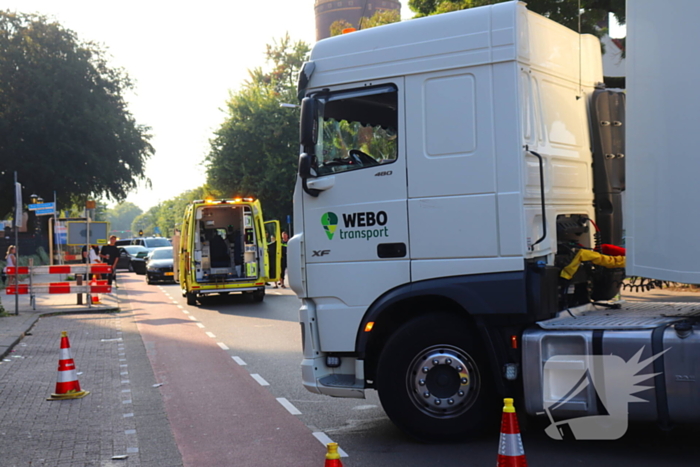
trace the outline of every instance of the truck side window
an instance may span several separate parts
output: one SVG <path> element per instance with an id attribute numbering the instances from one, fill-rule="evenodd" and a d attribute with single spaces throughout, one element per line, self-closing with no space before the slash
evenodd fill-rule
<path id="1" fill-rule="evenodd" d="M 371 88 L 336 92 L 318 97 L 321 110 L 318 142 L 315 150 L 318 176 L 392 163 L 396 160 L 398 152 L 397 126 L 398 122 L 398 93 L 396 87 L 391 85 L 384 85 Z"/>

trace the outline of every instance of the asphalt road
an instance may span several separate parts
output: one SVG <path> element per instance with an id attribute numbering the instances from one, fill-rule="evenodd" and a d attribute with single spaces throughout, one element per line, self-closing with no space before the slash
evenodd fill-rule
<path id="1" fill-rule="evenodd" d="M 302 386 L 300 376 L 301 347 L 298 317 L 299 300 L 287 289 L 268 289 L 264 303 L 254 304 L 241 295 L 211 296 L 198 306 L 187 306 L 176 285 L 147 286 L 144 282 L 129 285 L 138 295 L 145 317 L 137 322 L 156 375 L 167 383 L 162 387 L 182 387 L 181 394 L 164 392 L 166 410 L 173 425 L 181 424 L 180 434 L 174 426 L 176 438 L 186 464 L 204 451 L 205 446 L 191 443 L 192 426 L 208 427 L 203 419 L 214 419 L 223 424 L 228 409 L 235 413 L 247 405 L 256 409 L 247 414 L 245 425 L 238 424 L 225 436 L 239 436 L 241 430 L 254 432 L 249 441 L 266 436 L 264 431 L 272 426 L 256 423 L 256 417 L 293 427 L 291 444 L 278 447 L 288 453 L 285 465 L 323 465 L 322 442 L 336 441 L 346 456 L 342 460 L 344 466 L 423 466 L 433 464 L 444 466 L 491 465 L 496 461 L 499 433 L 490 433 L 479 439 L 457 444 L 420 444 L 404 436 L 386 417 L 374 391 L 367 391 L 367 400 L 337 399 L 308 393 Z M 544 432 L 546 423 L 530 419 L 523 428 L 522 437 L 529 465 L 556 466 L 589 465 L 619 467 L 620 462 L 630 462 L 637 466 L 687 466 L 700 464 L 700 445 L 697 441 L 700 431 L 697 426 L 676 428 L 670 432 L 663 432 L 653 425 L 632 425 L 622 439 L 614 441 L 566 442 L 551 440 Z M 169 398 L 176 399 L 196 389 L 184 386 L 186 380 L 195 380 L 210 403 L 201 403 L 195 411 L 168 404 Z M 184 328 L 165 337 L 169 344 L 158 345 L 152 329 L 172 327 L 148 325 L 147 320 L 162 320 L 163 324 L 179 322 Z M 243 404 L 231 406 L 218 396 L 222 393 L 232 396 L 232 381 L 238 381 L 235 396 Z M 215 442 L 205 447 L 209 456 L 218 449 L 227 450 L 227 443 Z M 188 354 L 198 348 L 207 349 L 201 357 L 191 359 Z M 235 465 L 262 465 L 250 459 L 244 463 L 239 460 Z M 188 358 L 197 368 L 181 367 Z M 294 456 L 307 456 L 316 460 L 310 463 Z M 169 363 L 163 364 L 165 354 L 172 354 Z M 217 430 L 215 423 L 207 429 Z"/>

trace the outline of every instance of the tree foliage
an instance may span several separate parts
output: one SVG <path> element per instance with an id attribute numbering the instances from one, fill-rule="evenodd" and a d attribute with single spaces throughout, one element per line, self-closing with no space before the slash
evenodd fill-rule
<path id="1" fill-rule="evenodd" d="M 581 13 L 581 32 L 600 35 L 601 31 L 596 26 L 602 20 L 606 19 L 608 13 L 613 13 L 620 24 L 625 24 L 625 0 L 580 0 Z M 579 13 L 579 0 L 528 0 L 527 8 L 568 27 L 573 30 L 578 31 Z M 409 7 L 416 14 L 415 18 L 498 3 L 507 0 L 409 0 Z"/>
<path id="2" fill-rule="evenodd" d="M 207 182 L 225 197 L 244 196 L 253 196 L 261 199 L 266 219 L 281 219 L 292 212 L 292 194 L 295 181 L 299 147 L 298 139 L 299 109 L 281 108 L 279 104 L 296 102 L 296 74 L 308 55 L 309 46 L 302 41 L 294 42 L 287 36 L 267 46 L 266 59 L 271 66 L 268 72 L 259 67 L 249 71 L 250 78 L 238 93 L 232 94 L 227 104 L 227 117 L 210 142 L 211 148 L 205 162 L 207 169 Z"/>
<path id="3" fill-rule="evenodd" d="M 208 197 L 220 198 L 222 196 L 220 192 L 206 185 L 194 189 L 186 191 L 175 197 L 159 204 L 153 207 L 146 212 L 140 214 L 134 218 L 130 225 L 133 235 L 136 236 L 141 229 L 144 233 L 144 236 L 155 236 L 157 226 L 161 236 L 169 238 L 174 235 L 174 229 L 180 229 L 185 209 L 189 203 L 195 200 L 202 200 Z"/>
<path id="4" fill-rule="evenodd" d="M 374 15 L 368 18 L 363 16 L 361 23 L 357 29 L 366 29 L 387 24 L 395 23 L 400 21 L 400 14 L 398 10 L 377 10 Z M 342 34 L 343 30 L 349 28 L 355 27 L 347 21 L 343 20 L 337 20 L 330 25 L 330 36 L 336 36 Z"/>
<path id="5" fill-rule="evenodd" d="M 143 212 L 141 208 L 130 202 L 125 202 L 119 204 L 113 208 L 106 211 L 106 219 L 110 224 L 111 230 L 120 231 L 126 231 L 131 229 L 131 225 L 134 219 Z"/>
<path id="6" fill-rule="evenodd" d="M 41 16 L 0 12 L 0 194 L 0 216 L 9 212 L 13 204 L 13 177 L 16 170 L 26 193 L 34 192 L 48 199 L 55 190 L 60 205 L 69 205 L 93 196 L 122 201 L 139 180 L 145 180 L 145 162 L 154 152 L 149 140 L 148 128 L 137 124 L 128 110 L 123 96 L 133 85 L 124 70 L 108 66 L 105 50 L 93 43 L 80 41 L 75 33 Z"/>

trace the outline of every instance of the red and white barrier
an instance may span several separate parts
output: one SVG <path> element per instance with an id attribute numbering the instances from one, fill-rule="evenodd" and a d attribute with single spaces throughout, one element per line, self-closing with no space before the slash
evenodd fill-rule
<path id="1" fill-rule="evenodd" d="M 35 266 L 6 267 L 5 270 L 6 275 L 13 275 L 17 272 L 19 274 L 75 274 L 85 274 L 89 272 L 91 274 L 106 274 L 110 273 L 112 268 L 108 264 L 102 263 L 96 263 L 92 264 L 80 264 L 66 265 L 44 266 Z"/>
<path id="2" fill-rule="evenodd" d="M 25 294 L 55 294 L 78 293 L 111 293 L 112 289 L 111 285 L 108 285 L 108 281 L 104 280 L 99 280 L 94 284 L 88 284 L 79 286 L 72 282 L 60 282 L 44 284 L 33 284 L 30 291 L 29 284 L 10 285 L 6 286 L 6 295 Z"/>
<path id="3" fill-rule="evenodd" d="M 28 284 L 6 285 L 6 295 L 16 295 L 29 294 L 33 296 L 38 293 L 41 294 L 59 294 L 74 293 L 78 294 L 85 293 L 91 294 L 104 293 L 111 293 L 112 289 L 107 280 L 102 280 L 92 281 L 88 284 L 78 285 L 72 282 L 54 282 L 46 284 L 34 283 L 31 278 L 35 274 L 110 274 L 112 270 L 110 265 L 102 263 L 95 263 L 91 264 L 62 265 L 52 266 L 30 266 L 6 267 L 5 270 L 6 275 L 11 276 L 17 274 L 30 275 L 30 283 Z"/>

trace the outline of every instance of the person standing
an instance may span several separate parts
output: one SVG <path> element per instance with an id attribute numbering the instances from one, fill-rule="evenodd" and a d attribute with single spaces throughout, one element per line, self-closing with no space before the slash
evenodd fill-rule
<path id="1" fill-rule="evenodd" d="M 110 265 L 112 269 L 110 274 L 108 276 L 108 283 L 110 286 L 114 280 L 116 287 L 116 268 L 119 258 L 120 254 L 119 249 L 116 245 L 116 236 L 112 235 L 109 239 L 109 244 L 102 247 L 100 254 L 100 256 L 105 263 Z"/>
<path id="2" fill-rule="evenodd" d="M 88 264 L 100 263 L 99 248 L 97 245 L 91 246 L 86 245 L 82 247 L 81 253 L 83 259 L 83 263 Z M 86 271 L 84 275 L 84 280 L 88 281 L 91 279 Z M 94 278 L 96 275 L 99 280 L 101 278 L 101 274 L 93 274 Z"/>
<path id="3" fill-rule="evenodd" d="M 6 262 L 6 267 L 17 267 L 16 248 L 14 245 L 10 245 L 7 250 L 5 258 Z M 6 275 L 7 279 L 7 285 L 15 285 L 16 281 L 16 273 Z"/>
<path id="4" fill-rule="evenodd" d="M 287 250 L 288 234 L 284 230 L 281 234 L 282 239 L 281 248 L 282 251 L 281 256 L 281 263 L 280 280 L 279 284 L 282 288 L 286 288 L 285 283 L 285 277 L 287 266 Z"/>

